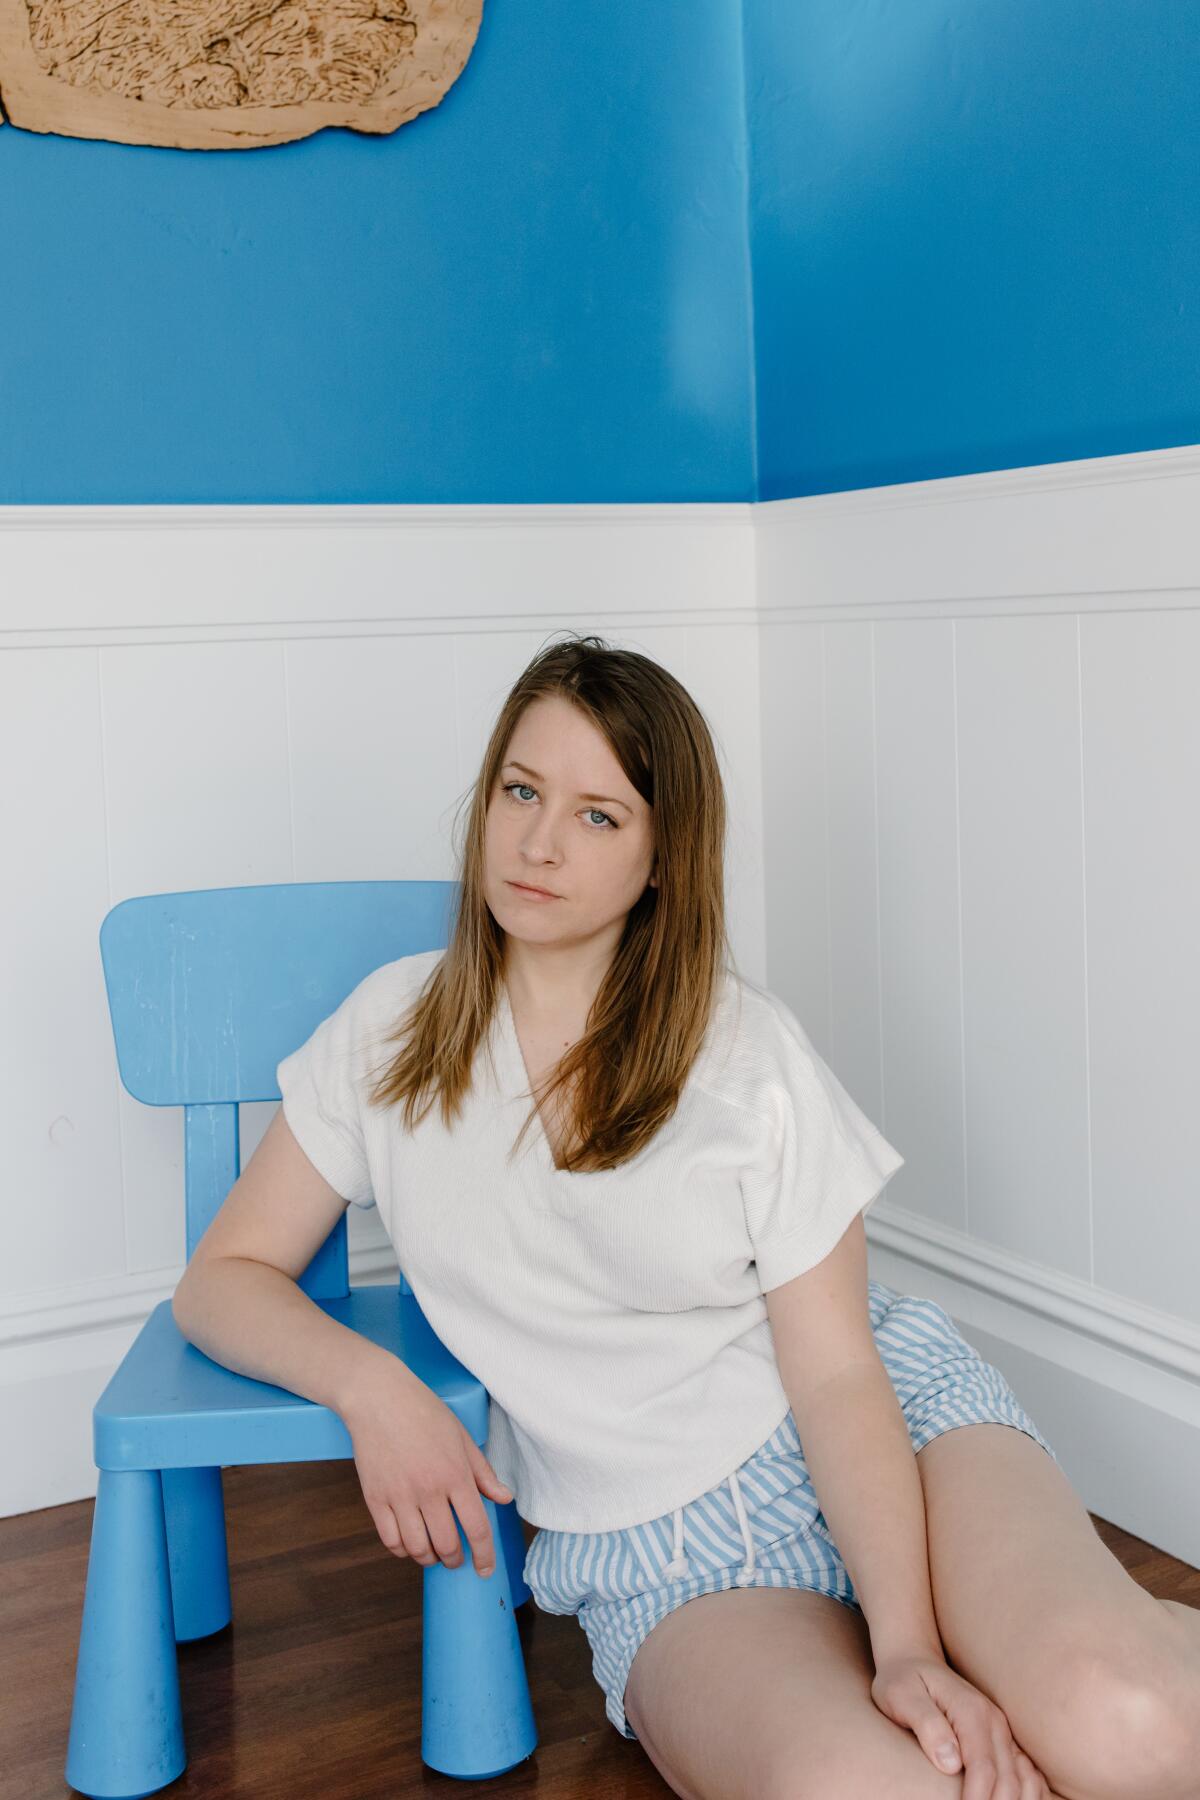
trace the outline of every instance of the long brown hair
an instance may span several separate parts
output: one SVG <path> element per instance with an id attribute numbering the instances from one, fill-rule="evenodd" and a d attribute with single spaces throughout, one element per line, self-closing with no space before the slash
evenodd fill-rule
<path id="1" fill-rule="evenodd" d="M 612 647 L 596 636 L 574 636 L 541 649 L 512 687 L 497 717 L 470 799 L 465 848 L 459 855 L 458 907 L 446 951 L 387 1042 L 405 1041 L 370 1093 L 373 1104 L 404 1103 L 404 1124 L 411 1129 L 440 1096 L 442 1120 L 449 1129 L 469 1088 L 476 1047 L 490 1026 L 503 980 L 504 936 L 484 898 L 485 820 L 513 732 L 527 705 L 544 696 L 562 696 L 583 713 L 607 740 L 629 781 L 652 810 L 657 886 L 648 885 L 628 914 L 620 943 L 593 1002 L 584 1035 L 561 1057 L 544 1101 L 565 1087 L 573 1097 L 562 1166 L 578 1173 L 613 1168 L 635 1156 L 673 1113 L 707 1027 L 730 954 L 724 911 L 725 794 L 707 721 L 685 688 L 661 666 L 637 652 Z M 531 1107 L 510 1156 L 536 1116 Z"/>

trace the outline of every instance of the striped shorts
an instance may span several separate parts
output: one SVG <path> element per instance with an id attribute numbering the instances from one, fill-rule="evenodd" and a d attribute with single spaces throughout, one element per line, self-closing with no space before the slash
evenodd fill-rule
<path id="1" fill-rule="evenodd" d="M 606 1697 L 606 1716 L 624 1737 L 637 1741 L 622 1708 L 625 1686 L 634 1655 L 652 1628 L 671 1611 L 700 1595 L 739 1586 L 810 1588 L 862 1611 L 815 1494 L 791 1409 L 766 1441 L 727 1478 L 684 1506 L 640 1525 L 594 1533 L 539 1529 L 528 1549 L 523 1575 L 540 1610 L 577 1616 L 592 1648 L 593 1672 Z M 915 1453 L 940 1434 L 971 1423 L 1002 1422 L 1030 1435 L 1058 1463 L 1055 1452 L 1020 1404 L 1003 1375 L 960 1335 L 945 1309 L 928 1299 L 902 1295 L 875 1281 L 868 1282 L 869 1308 L 875 1343 L 895 1389 Z"/>

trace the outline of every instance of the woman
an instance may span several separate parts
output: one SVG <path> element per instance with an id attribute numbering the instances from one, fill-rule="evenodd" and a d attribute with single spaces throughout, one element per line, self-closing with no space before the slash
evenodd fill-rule
<path id="1" fill-rule="evenodd" d="M 848 1795 L 1170 1800 L 1200 1794 L 1200 1615 L 1152 1600 L 1106 1550 L 1046 1441 L 1000 1374 L 961 1337 L 942 1307 L 867 1280 L 863 1213 L 904 1160 L 857 1107 L 783 1001 L 737 976 L 727 955 L 723 901 L 724 793 L 708 727 L 685 689 L 651 660 L 586 637 L 551 645 L 523 672 L 496 721 L 477 781 L 450 944 L 376 969 L 277 1071 L 283 1105 L 180 1285 L 176 1317 L 204 1350 L 230 1361 L 238 1312 L 237 1365 L 334 1405 L 350 1428 L 365 1498 L 386 1547 L 421 1562 L 461 1562 L 460 1522 L 481 1575 L 495 1562 L 481 1490 L 538 1527 L 524 1572 L 539 1607 L 580 1618 L 613 1725 L 642 1744 L 675 1793 L 696 1800 Z M 487 1452 L 400 1365 L 284 1291 L 198 1285 L 223 1253 L 298 1272 L 343 1204 L 377 1205 L 429 1324 L 489 1390 Z M 280 1235 L 302 1192 L 326 1207 L 284 1251 Z M 259 1211 L 236 1196 L 258 1164 Z"/>

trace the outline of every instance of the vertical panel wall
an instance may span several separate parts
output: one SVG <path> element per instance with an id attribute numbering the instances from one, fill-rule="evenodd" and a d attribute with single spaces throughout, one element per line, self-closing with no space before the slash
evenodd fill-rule
<path id="1" fill-rule="evenodd" d="M 907 1160 L 868 1217 L 873 1276 L 938 1300 L 1010 1379 L 1094 1511 L 1200 1563 L 1200 1319 L 1194 1275 L 1200 1256 L 1193 1126 L 1200 1071 L 1194 1020 L 1200 1005 L 1200 841 L 1194 825 L 1200 781 L 1200 611 L 1195 519 L 1200 513 L 1200 455 L 1164 453 L 765 504 L 756 508 L 761 638 L 765 896 L 769 983 L 795 1005 L 838 1074 Z"/>

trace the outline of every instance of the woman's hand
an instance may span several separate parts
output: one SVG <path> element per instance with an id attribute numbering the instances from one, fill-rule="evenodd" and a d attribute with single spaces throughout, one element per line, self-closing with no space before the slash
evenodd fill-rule
<path id="1" fill-rule="evenodd" d="M 964 1772 L 961 1800 L 1046 1800 L 1052 1791 L 1037 1768 L 1014 1740 L 1005 1714 L 992 1701 L 948 1666 L 944 1659 L 927 1655 L 890 1657 L 877 1666 L 870 1696 L 879 1710 L 892 1721 L 913 1731 L 932 1764 L 944 1773 Z M 949 1746 L 952 1760 L 943 1762 L 941 1754 Z"/>
<path id="2" fill-rule="evenodd" d="M 425 1567 L 440 1560 L 448 1569 L 463 1562 L 458 1524 L 468 1540 L 476 1574 L 491 1577 L 497 1556 L 481 1494 L 501 1506 L 514 1498 L 451 1409 L 398 1360 L 357 1395 L 341 1414 L 351 1438 L 362 1493 L 383 1544 L 397 1558 L 408 1556 Z"/>

